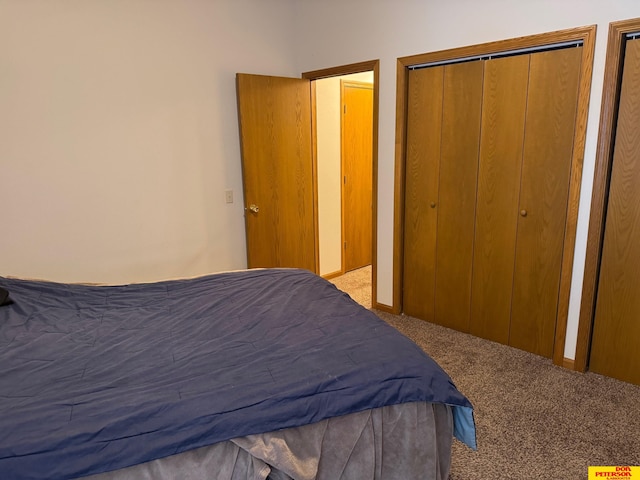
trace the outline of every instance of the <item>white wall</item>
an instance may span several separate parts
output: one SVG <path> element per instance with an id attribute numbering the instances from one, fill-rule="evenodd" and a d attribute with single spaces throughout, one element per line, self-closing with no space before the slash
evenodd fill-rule
<path id="1" fill-rule="evenodd" d="M 340 84 L 341 80 L 350 80 L 373 84 L 373 72 L 361 72 L 361 73 L 325 78 L 316 81 L 316 105 L 318 189 L 319 269 L 319 275 L 327 275 L 342 271 L 342 250 L 341 169 L 341 95 Z"/>
<path id="2" fill-rule="evenodd" d="M 341 184 L 340 179 L 341 151 L 340 128 L 340 82 L 339 77 L 332 77 L 316 81 L 317 157 L 319 260 L 319 272 L 322 276 L 341 271 L 342 266 L 341 231 Z"/>
<path id="3" fill-rule="evenodd" d="M 608 26 L 611 21 L 640 17 L 639 0 L 323 0 L 0 0 L 0 230 L 0 274 L 68 281 L 132 282 L 193 275 L 246 266 L 234 76 L 236 72 L 297 76 L 302 72 L 380 58 L 380 100 L 378 170 L 378 302 L 392 305 L 393 239 L 393 196 L 396 62 L 398 57 L 597 23 L 598 29 L 565 357 L 574 357 Z M 224 204 L 224 189 L 234 189 L 235 204 Z"/>
<path id="4" fill-rule="evenodd" d="M 587 25 L 597 24 L 598 28 L 582 185 L 573 279 L 571 294 L 565 357 L 574 359 L 592 184 L 608 28 L 611 21 L 640 17 L 640 2 L 636 0 L 617 0 L 605 2 L 598 0 L 448 0 L 326 0 L 322 2 L 298 2 L 297 67 L 300 72 L 380 58 L 380 101 L 378 171 L 378 258 L 377 298 L 381 304 L 392 305 L 394 168 L 396 62 L 399 57 Z"/>
<path id="5" fill-rule="evenodd" d="M 0 208 L 0 274 L 57 280 L 125 283 L 195 275 L 246 266 L 242 189 L 235 88 L 235 72 L 300 76 L 294 65 L 293 11 L 288 0 L 63 0 L 0 0 Z M 225 204 L 224 190 L 234 189 L 235 203 Z"/>

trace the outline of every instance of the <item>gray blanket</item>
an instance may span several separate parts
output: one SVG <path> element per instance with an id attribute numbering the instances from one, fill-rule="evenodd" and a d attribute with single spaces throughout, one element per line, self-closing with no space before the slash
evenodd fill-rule
<path id="1" fill-rule="evenodd" d="M 449 472 L 453 427 L 451 407 L 440 404 L 418 402 L 383 407 L 328 419 L 304 426 L 238 438 L 127 468 L 84 478 L 92 480 L 171 480 L 175 479 L 196 480 L 322 480 L 447 480 Z"/>

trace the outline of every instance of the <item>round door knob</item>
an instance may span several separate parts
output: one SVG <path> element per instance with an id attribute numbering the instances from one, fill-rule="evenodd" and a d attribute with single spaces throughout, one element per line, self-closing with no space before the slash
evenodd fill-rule
<path id="1" fill-rule="evenodd" d="M 430 205 L 431 208 L 435 208 L 436 207 L 436 203 L 435 202 L 431 202 Z"/>
<path id="2" fill-rule="evenodd" d="M 253 204 L 252 203 L 249 207 L 249 209 L 252 213 L 256 213 L 256 215 L 259 211 L 259 207 L 257 205 Z"/>
<path id="3" fill-rule="evenodd" d="M 527 210 L 523 209 L 520 211 L 520 215 L 523 217 L 526 217 L 527 215 Z"/>

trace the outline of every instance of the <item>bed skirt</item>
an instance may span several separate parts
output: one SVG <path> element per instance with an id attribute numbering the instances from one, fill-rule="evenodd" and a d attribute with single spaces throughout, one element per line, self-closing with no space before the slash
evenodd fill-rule
<path id="1" fill-rule="evenodd" d="M 408 480 L 412 479 L 447 480 L 449 473 L 453 426 L 451 407 L 441 404 L 416 402 L 387 406 L 332 418 L 308 425 L 241 437 L 137 465 L 84 478 L 89 480 L 171 480 L 177 478 L 187 478 L 191 480 L 314 480 Z"/>

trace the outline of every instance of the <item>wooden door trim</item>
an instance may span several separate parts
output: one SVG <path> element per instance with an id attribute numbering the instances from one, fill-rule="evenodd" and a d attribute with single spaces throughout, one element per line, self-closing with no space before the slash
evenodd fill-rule
<path id="1" fill-rule="evenodd" d="M 378 145 L 379 89 L 379 61 L 378 59 L 301 73 L 301 78 L 308 79 L 312 81 L 324 78 L 360 73 L 369 71 L 373 71 L 373 118 L 372 175 L 373 179 L 372 192 L 372 289 L 371 295 L 373 308 L 389 311 L 388 307 L 377 302 L 377 225 L 378 177 Z M 318 209 L 317 194 L 314 198 L 314 213 L 317 223 L 317 213 Z M 314 171 L 317 171 L 317 156 L 314 151 L 313 159 Z M 314 188 L 317 189 L 317 175 L 314 179 Z M 316 248 L 318 248 L 318 237 L 316 239 Z M 316 229 L 316 237 L 319 235 Z M 315 135 L 312 141 L 315 142 Z"/>
<path id="2" fill-rule="evenodd" d="M 568 312 L 582 173 L 595 41 L 596 25 L 587 26 L 487 43 L 398 58 L 397 63 L 396 90 L 396 115 L 394 205 L 393 304 L 392 309 L 393 313 L 400 313 L 402 309 L 402 286 L 404 203 L 408 71 L 413 66 L 428 63 L 453 60 L 476 56 L 493 54 L 506 51 L 550 45 L 573 41 L 583 41 L 575 132 L 574 136 L 569 193 L 562 262 L 553 356 L 554 365 L 563 365 Z"/>
<path id="3" fill-rule="evenodd" d="M 614 148 L 615 126 L 617 118 L 626 35 L 640 30 L 640 18 L 609 23 L 609 28 L 599 129 L 591 204 L 582 293 L 574 367 L 578 371 L 587 371 L 596 303 L 598 281 L 603 243 L 605 217 Z"/>
<path id="4" fill-rule="evenodd" d="M 366 89 L 373 90 L 373 84 L 372 84 L 366 82 L 347 79 L 348 80 L 342 79 L 341 80 L 342 87 L 361 88 Z"/>
<path id="5" fill-rule="evenodd" d="M 315 82 L 310 81 L 311 113 L 311 126 L 312 174 L 313 208 L 314 241 L 315 273 L 320 275 L 319 241 L 319 225 L 318 202 L 318 189 L 317 142 L 317 117 L 316 88 Z"/>

